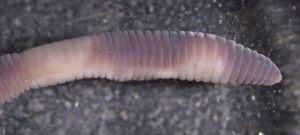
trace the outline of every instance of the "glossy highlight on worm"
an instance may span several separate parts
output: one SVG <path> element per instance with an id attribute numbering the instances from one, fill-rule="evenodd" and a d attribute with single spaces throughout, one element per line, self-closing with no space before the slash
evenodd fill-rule
<path id="1" fill-rule="evenodd" d="M 280 72 L 276 65 L 268 58 L 260 54 L 232 41 L 219 36 L 197 32 L 173 31 L 119 31 L 104 33 L 61 41 L 48 44 L 29 49 L 19 53 L 8 54 L 0 57 L 0 102 L 4 102 L 18 95 L 26 89 L 43 87 L 83 78 L 105 78 L 120 81 L 159 79 L 166 79 L 170 78 L 184 80 L 220 83 L 262 85 L 272 85 L 281 81 L 282 77 Z"/>

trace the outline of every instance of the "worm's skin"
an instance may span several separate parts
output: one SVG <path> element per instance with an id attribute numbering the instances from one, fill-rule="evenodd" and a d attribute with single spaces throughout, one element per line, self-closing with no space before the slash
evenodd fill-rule
<path id="1" fill-rule="evenodd" d="M 272 85 L 281 81 L 282 77 L 280 71 L 272 61 L 263 55 L 242 46 L 230 40 L 214 35 L 195 32 L 155 31 L 120 31 L 116 32 L 102 33 L 95 35 L 72 39 L 61 41 L 39 46 L 19 53 L 8 54 L 0 57 L 0 103 L 18 95 L 26 89 L 42 87 L 56 84 L 83 78 L 105 78 L 120 81 L 158 79 L 175 78 L 173 79 L 189 80 L 218 83 L 262 85 Z"/>

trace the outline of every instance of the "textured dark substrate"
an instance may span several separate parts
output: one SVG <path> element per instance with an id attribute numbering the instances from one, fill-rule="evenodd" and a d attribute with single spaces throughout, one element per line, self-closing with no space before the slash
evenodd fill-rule
<path id="1" fill-rule="evenodd" d="M 122 83 L 101 79 L 91 79 L 72 82 L 62 85 L 28 91 L 12 101 L 0 106 L 0 134 L 26 135 L 39 134 L 71 134 L 75 135 L 96 134 L 112 135 L 171 134 L 177 135 L 184 134 L 194 135 L 203 134 L 273 134 L 300 134 L 299 117 L 300 109 L 300 74 L 299 70 L 300 46 L 300 5 L 298 0 L 243 0 L 239 2 L 235 0 L 129 0 L 106 0 L 72 0 L 68 1 L 56 0 L 1 0 L 0 5 L 0 54 L 15 52 L 41 44 L 64 39 L 106 31 L 123 30 L 188 30 L 206 32 L 219 35 L 236 41 L 271 57 L 282 70 L 284 77 L 283 82 L 271 87 L 257 87 L 220 85 L 173 80 L 160 80 L 141 82 L 128 82 Z"/>

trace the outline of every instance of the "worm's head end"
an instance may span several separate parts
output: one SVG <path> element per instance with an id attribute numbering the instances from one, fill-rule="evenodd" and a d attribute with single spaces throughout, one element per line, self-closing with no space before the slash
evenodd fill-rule
<path id="1" fill-rule="evenodd" d="M 276 65 L 273 65 L 274 70 L 272 71 L 274 72 L 272 76 L 271 75 L 272 82 L 271 86 L 272 85 L 276 84 L 282 81 L 282 75 L 279 69 Z"/>

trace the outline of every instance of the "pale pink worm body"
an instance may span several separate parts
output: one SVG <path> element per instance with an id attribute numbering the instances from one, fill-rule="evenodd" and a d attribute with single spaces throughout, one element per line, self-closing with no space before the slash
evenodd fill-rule
<path id="1" fill-rule="evenodd" d="M 56 84 L 83 78 L 105 78 L 120 81 L 173 78 L 174 79 L 189 80 L 219 83 L 266 85 L 272 85 L 281 81 L 282 77 L 280 72 L 276 65 L 268 58 L 263 55 L 242 46 L 231 40 L 228 40 L 218 36 L 198 32 L 152 31 L 120 31 L 104 33 L 61 41 L 39 46 L 19 53 L 8 54 L 0 57 L 0 103 L 18 95 L 26 89 L 42 87 Z"/>

